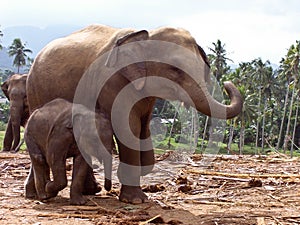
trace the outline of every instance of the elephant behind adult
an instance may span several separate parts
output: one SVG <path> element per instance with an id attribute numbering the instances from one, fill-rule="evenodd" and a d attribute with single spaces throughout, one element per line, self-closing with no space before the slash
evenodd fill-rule
<path id="1" fill-rule="evenodd" d="M 140 188 L 140 176 L 147 174 L 152 170 L 154 163 L 154 154 L 151 143 L 142 141 L 150 137 L 149 125 L 156 96 L 167 99 L 177 99 L 195 107 L 198 111 L 210 116 L 225 118 L 232 118 L 240 113 L 242 106 L 242 99 L 240 93 L 231 82 L 223 84 L 228 93 L 231 101 L 230 105 L 223 105 L 212 98 L 207 89 L 205 81 L 209 78 L 209 66 L 206 54 L 187 30 L 170 28 L 160 28 L 149 32 L 144 30 L 138 31 L 130 29 L 118 29 L 100 25 L 91 25 L 64 38 L 55 40 L 47 45 L 38 55 L 30 71 L 27 85 L 28 103 L 31 111 L 58 97 L 73 101 L 77 86 L 84 74 L 97 58 L 108 52 L 104 67 L 115 68 L 123 59 L 130 58 L 136 59 L 143 58 L 146 53 L 151 59 L 151 54 L 160 53 L 162 57 L 169 58 L 182 65 L 190 65 L 190 58 L 182 57 L 180 51 L 170 53 L 161 49 L 161 45 L 156 48 L 145 48 L 144 44 L 153 41 L 160 41 L 160 43 L 170 43 L 188 50 L 197 58 L 203 67 L 198 72 L 196 81 L 181 69 L 166 63 L 155 62 L 150 60 L 131 64 L 115 72 L 105 83 L 101 90 L 96 103 L 96 109 L 112 116 L 112 106 L 118 95 L 125 86 L 128 91 L 126 97 L 121 101 L 116 114 L 120 114 L 120 120 L 114 130 L 119 150 L 120 164 L 118 170 L 118 176 L 122 185 L 119 198 L 123 202 L 138 203 L 145 202 L 147 197 Z M 130 109 L 129 117 L 123 118 L 121 113 L 133 99 L 139 99 Z M 130 147 L 122 140 L 131 131 L 136 138 L 129 141 L 137 148 Z M 81 90 L 83 95 L 87 95 L 92 86 L 98 82 L 92 82 L 86 85 L 85 89 Z M 126 44 L 130 45 L 130 43 L 135 43 L 134 48 L 121 48 Z M 179 91 L 181 87 L 189 96 L 188 98 Z M 152 77 L 161 78 L 159 82 L 155 82 Z M 97 76 L 103 76 L 103 71 L 98 71 Z M 130 130 L 126 129 L 129 120 Z M 173 82 L 163 82 L 168 80 Z"/>
<path id="2" fill-rule="evenodd" d="M 20 75 L 22 74 L 14 74 L 5 81 L 1 86 L 2 91 L 8 99 L 10 103 L 10 111 L 9 118 L 7 126 L 3 143 L 3 151 L 18 151 L 20 146 L 20 126 L 24 127 L 29 117 L 29 111 L 26 92 L 26 82 L 28 75 L 26 74 Z"/>

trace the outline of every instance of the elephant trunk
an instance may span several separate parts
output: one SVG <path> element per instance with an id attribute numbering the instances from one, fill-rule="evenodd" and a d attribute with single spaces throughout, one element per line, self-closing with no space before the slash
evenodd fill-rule
<path id="1" fill-rule="evenodd" d="M 10 110 L 10 117 L 12 129 L 13 141 L 13 145 L 11 149 L 12 150 L 17 150 L 16 148 L 18 147 L 20 140 L 20 130 L 21 120 L 21 116 L 23 112 L 23 102 L 15 102 L 11 101 Z"/>
<path id="2" fill-rule="evenodd" d="M 197 92 L 198 97 L 193 98 L 194 103 L 197 110 L 197 111 L 201 112 L 206 115 L 214 118 L 225 119 L 230 119 L 238 115 L 242 110 L 243 102 L 242 97 L 240 93 L 236 87 L 229 81 L 225 82 L 224 81 L 224 85 L 225 89 L 229 96 L 230 100 L 230 105 L 225 105 L 221 103 L 214 99 L 210 93 L 208 91 L 206 85 L 202 86 L 199 94 L 199 86 Z M 204 96 L 200 99 L 199 96 Z M 195 96 L 195 94 L 192 95 Z"/>

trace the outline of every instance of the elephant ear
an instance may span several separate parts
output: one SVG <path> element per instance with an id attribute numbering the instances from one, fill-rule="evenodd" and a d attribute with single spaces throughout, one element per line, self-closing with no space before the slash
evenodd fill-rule
<path id="1" fill-rule="evenodd" d="M 145 30 L 140 30 L 142 31 L 133 32 L 126 35 L 118 39 L 110 52 L 106 62 L 105 65 L 108 67 L 112 67 L 114 66 L 120 61 L 123 54 L 121 52 L 119 48 L 120 46 L 128 43 L 146 40 L 148 40 L 149 36 L 149 33 Z M 133 83 L 134 87 L 138 90 L 142 89 L 145 83 L 146 73 L 146 67 L 144 62 L 138 62 L 140 63 L 133 64 L 126 67 L 122 69 L 122 74 L 131 82 L 139 78 L 143 78 L 145 79 L 140 79 L 137 81 Z M 129 57 L 138 58 L 140 54 L 143 54 L 142 46 L 141 45 L 137 43 L 137 45 L 131 46 L 135 49 L 125 49 L 126 52 L 127 50 L 127 55 L 129 55 Z"/>
<path id="2" fill-rule="evenodd" d="M 210 63 L 208 58 L 205 52 L 202 47 L 198 45 L 198 49 L 201 56 L 206 65 L 210 68 Z"/>
<path id="3" fill-rule="evenodd" d="M 208 58 L 205 52 L 202 47 L 198 45 L 198 49 L 201 57 L 207 66 L 209 70 L 210 68 L 210 63 Z M 204 78 L 207 83 L 210 83 L 209 71 L 205 71 L 205 76 Z"/>
<path id="4" fill-rule="evenodd" d="M 3 92 L 8 99 L 9 100 L 10 100 L 9 97 L 8 90 L 9 84 L 9 80 L 6 80 L 1 86 L 1 88 Z"/>
<path id="5" fill-rule="evenodd" d="M 28 77 L 28 75 L 27 74 L 23 74 L 20 79 L 22 80 L 20 81 L 26 82 L 26 81 Z"/>

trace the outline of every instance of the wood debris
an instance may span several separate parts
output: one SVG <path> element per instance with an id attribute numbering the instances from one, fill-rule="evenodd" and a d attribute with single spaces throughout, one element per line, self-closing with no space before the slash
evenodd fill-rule
<path id="1" fill-rule="evenodd" d="M 134 205 L 123 203 L 118 200 L 120 186 L 116 177 L 113 181 L 114 187 L 113 191 L 108 193 L 104 190 L 96 196 L 87 196 L 88 204 L 83 206 L 73 206 L 69 204 L 69 187 L 60 192 L 58 196 L 44 203 L 34 200 L 24 199 L 24 182 L 29 172 L 30 162 L 28 155 L 24 154 L 0 153 L 0 224 L 61 224 L 65 225 L 78 224 L 95 224 L 99 225 L 118 224 L 138 225 L 153 224 L 218 224 L 249 225 L 255 224 L 260 225 L 277 224 L 281 225 L 300 224 L 300 162 L 298 158 L 290 158 L 275 154 L 268 156 L 216 156 L 209 166 L 201 167 L 201 161 L 205 156 L 199 155 L 192 158 L 194 162 L 183 164 L 170 162 L 161 158 L 160 165 L 153 174 L 146 176 L 143 187 L 149 197 L 150 202 L 139 205 Z M 103 184 L 103 172 L 96 175 L 98 182 Z M 113 166 L 115 172 L 118 165 L 118 161 Z M 73 171 L 67 171 L 69 177 Z"/>

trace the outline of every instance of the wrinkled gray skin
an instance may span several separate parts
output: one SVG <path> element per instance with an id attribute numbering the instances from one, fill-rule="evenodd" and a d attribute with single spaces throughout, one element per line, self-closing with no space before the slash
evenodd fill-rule
<path id="1" fill-rule="evenodd" d="M 10 113 L 8 122 L 3 143 L 3 151 L 18 151 L 20 147 L 20 127 L 22 126 L 24 127 L 29 117 L 29 111 L 26 93 L 26 86 L 27 74 L 22 75 L 18 74 L 14 74 L 5 81 L 1 86 L 2 91 L 8 99 L 10 103 Z"/>
<path id="2" fill-rule="evenodd" d="M 73 167 L 72 182 L 70 190 L 70 203 L 77 205 L 85 204 L 86 200 L 83 195 L 87 180 L 88 173 L 91 169 L 80 152 L 78 146 L 85 148 L 89 155 L 92 155 L 104 162 L 105 178 L 105 190 L 111 190 L 111 157 L 102 154 L 106 151 L 110 156 L 113 143 L 112 134 L 112 129 L 109 120 L 106 119 L 103 114 L 94 113 L 81 105 L 75 105 L 80 111 L 73 113 L 73 124 L 72 121 L 72 108 L 73 104 L 63 99 L 56 99 L 44 105 L 45 106 L 33 112 L 27 123 L 24 136 L 32 164 L 30 172 L 25 185 L 25 196 L 28 198 L 36 198 L 43 200 L 56 196 L 58 192 L 67 186 L 66 167 L 66 158 L 73 157 Z M 100 133 L 101 139 L 104 144 L 105 148 L 103 149 L 95 145 Z M 97 125 L 97 131 L 94 133 L 90 127 Z M 77 145 L 74 136 L 74 132 L 78 135 Z M 52 182 L 49 178 L 51 169 L 53 176 Z"/>
<path id="3" fill-rule="evenodd" d="M 182 65 L 190 66 L 190 57 L 182 57 L 182 52 L 171 54 L 163 49 L 144 49 L 140 41 L 146 42 L 157 41 L 164 43 L 168 42 L 182 47 L 192 53 L 203 67 L 196 71 L 197 82 L 190 77 L 190 75 L 175 66 L 153 61 L 142 62 L 129 65 L 119 70 L 106 82 L 97 99 L 96 108 L 111 117 L 112 106 L 120 91 L 125 87 L 130 88 L 128 98 L 121 102 L 119 106 L 120 111 L 128 105 L 130 100 L 149 95 L 135 104 L 130 112 L 129 118 L 125 118 L 121 122 L 127 125 L 129 120 L 130 129 L 124 129 L 121 124 L 116 124 L 122 129 L 116 137 L 121 162 L 118 169 L 118 177 L 122 185 L 119 197 L 121 201 L 137 204 L 147 201 L 147 197 L 140 187 L 140 177 L 151 172 L 155 162 L 153 150 L 150 141 L 146 147 L 144 140 L 150 137 L 150 123 L 153 107 L 157 96 L 166 99 L 183 101 L 188 105 L 193 105 L 200 112 L 206 115 L 227 119 L 235 117 L 241 112 L 243 101 L 238 89 L 230 82 L 223 83 L 230 99 L 230 105 L 225 105 L 215 100 L 208 90 L 206 81 L 209 81 L 209 66 L 206 54 L 187 30 L 163 27 L 149 31 L 144 30 L 138 31 L 131 29 L 120 29 L 97 24 L 87 27 L 68 36 L 54 40 L 45 46 L 38 54 L 30 70 L 27 85 L 28 103 L 31 111 L 58 97 L 73 101 L 78 84 L 85 73 L 97 58 L 105 53 L 110 52 L 107 56 L 105 66 L 113 68 L 125 59 L 139 57 L 145 53 L 151 58 L 153 53 L 160 53 L 163 57 Z M 130 132 L 137 138 L 131 142 L 131 146 L 122 143 L 120 136 L 125 136 Z M 157 90 L 153 90 L 151 75 L 173 82 L 161 82 L 155 83 Z M 125 50 L 120 46 L 135 42 L 134 48 Z M 178 90 L 179 85 L 191 98 L 188 99 Z M 96 82 L 88 85 L 82 94 L 86 94 Z M 97 76 L 104 76 L 99 69 Z M 134 81 L 134 85 L 127 85 Z M 134 150 L 132 146 L 138 146 Z M 153 96 L 154 91 L 158 94 Z"/>

